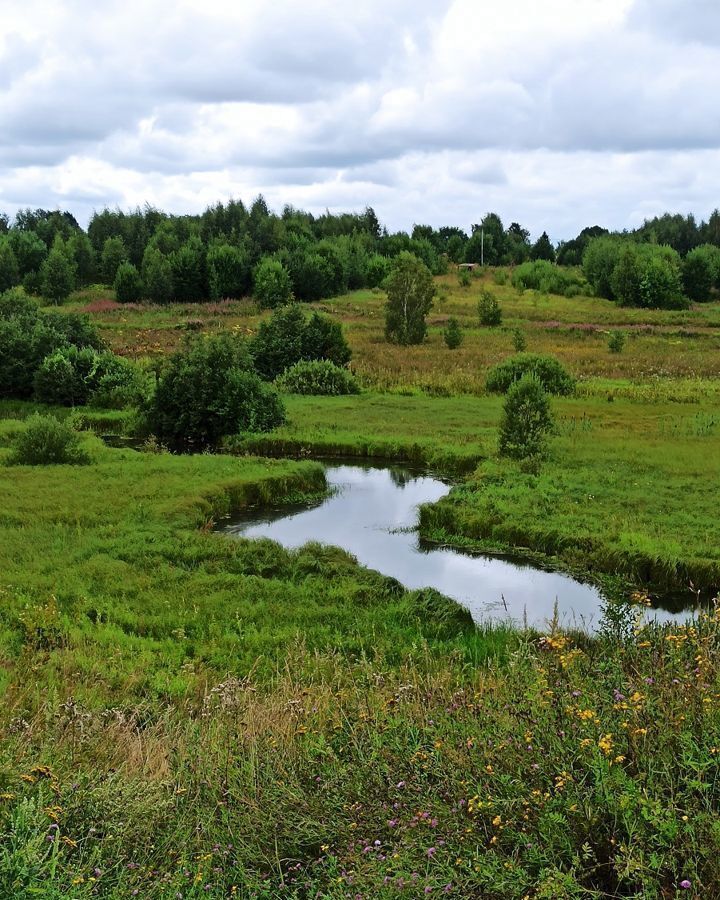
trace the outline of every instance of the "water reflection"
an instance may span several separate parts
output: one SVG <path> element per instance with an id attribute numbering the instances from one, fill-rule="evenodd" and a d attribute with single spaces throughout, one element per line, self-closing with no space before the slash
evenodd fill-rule
<path id="1" fill-rule="evenodd" d="M 598 623 L 602 598 L 597 589 L 565 575 L 541 570 L 525 562 L 465 553 L 456 549 L 434 547 L 420 542 L 415 531 L 418 504 L 436 501 L 448 493 L 449 487 L 436 478 L 415 474 L 401 467 L 377 467 L 354 465 L 332 465 L 326 471 L 328 482 L 334 489 L 333 494 L 315 505 L 257 513 L 228 527 L 227 531 L 249 538 L 267 537 L 293 549 L 311 541 L 340 546 L 354 555 L 360 563 L 397 579 L 409 588 L 432 587 L 466 606 L 478 622 L 494 619 L 513 620 L 543 627 L 553 616 L 556 604 L 561 624 L 592 630 Z M 676 618 L 670 611 L 654 610 L 658 619 Z"/>

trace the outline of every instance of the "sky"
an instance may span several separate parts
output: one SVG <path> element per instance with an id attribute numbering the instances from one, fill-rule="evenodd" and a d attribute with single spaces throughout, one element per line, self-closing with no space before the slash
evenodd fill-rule
<path id="1" fill-rule="evenodd" d="M 490 210 L 556 241 L 573 237 L 587 224 L 629 229 L 666 210 L 707 217 L 720 201 L 720 0 L 306 0 L 3 0 L 0 18 L 0 210 L 11 214 L 23 206 L 70 209 L 84 225 L 95 208 L 151 204 L 173 213 L 201 212 L 208 204 L 234 197 L 249 202 L 261 192 L 277 212 L 287 203 L 313 212 L 359 210 L 370 204 L 390 230 L 410 230 L 415 223 L 469 227 Z"/>

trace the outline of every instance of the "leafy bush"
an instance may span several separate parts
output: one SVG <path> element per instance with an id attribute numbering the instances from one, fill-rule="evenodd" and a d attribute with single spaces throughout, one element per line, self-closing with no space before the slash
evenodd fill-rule
<path id="1" fill-rule="evenodd" d="M 617 330 L 610 333 L 608 340 L 608 349 L 614 353 L 621 353 L 625 345 L 626 340 L 626 336 L 624 332 Z"/>
<path id="2" fill-rule="evenodd" d="M 301 308 L 297 303 L 276 310 L 270 319 L 261 323 L 258 332 L 250 343 L 250 350 L 256 370 L 267 380 L 272 380 L 300 360 L 327 359 L 339 366 L 347 365 L 351 357 L 351 352 L 344 338 L 340 324 L 315 312 L 308 322 Z"/>
<path id="3" fill-rule="evenodd" d="M 482 290 L 478 304 L 478 313 L 480 325 L 493 327 L 501 324 L 502 318 L 502 312 L 499 303 L 493 294 L 486 290 Z"/>
<path id="4" fill-rule="evenodd" d="M 459 323 L 457 319 L 452 316 L 448 321 L 445 329 L 443 335 L 446 346 L 450 349 L 456 349 L 462 344 L 463 338 L 463 334 Z"/>
<path id="5" fill-rule="evenodd" d="M 579 294 L 583 288 L 580 279 L 572 272 L 562 268 L 545 259 L 539 259 L 532 262 L 525 262 L 515 268 L 512 274 L 512 285 L 519 290 L 533 290 L 560 295 L 565 295 L 568 290 L 576 290 Z"/>
<path id="6" fill-rule="evenodd" d="M 596 294 L 618 302 L 625 306 L 665 309 L 686 309 L 690 302 L 682 294 L 681 261 L 677 252 L 669 246 L 639 243 L 619 238 L 601 237 L 590 241 L 584 255 L 584 271 Z"/>
<path id="7" fill-rule="evenodd" d="M 291 281 L 289 273 L 282 263 L 269 257 L 264 257 L 256 266 L 253 275 L 253 294 L 259 305 L 263 308 L 274 308 L 291 303 L 293 298 Z"/>
<path id="8" fill-rule="evenodd" d="M 103 381 L 107 379 L 106 384 L 119 383 L 125 376 L 127 364 L 110 352 L 100 353 L 89 347 L 80 348 L 71 345 L 58 348 L 46 357 L 37 369 L 34 378 L 34 389 L 35 399 L 44 403 L 72 406 L 86 404 L 93 393 L 98 390 Z"/>
<path id="9" fill-rule="evenodd" d="M 289 393 L 309 395 L 339 395 L 358 394 L 360 390 L 357 381 L 349 371 L 336 365 L 328 360 L 304 360 L 294 364 L 276 379 L 275 384 L 282 391 Z"/>
<path id="10" fill-rule="evenodd" d="M 0 296 L 0 396 L 22 398 L 32 395 L 35 374 L 45 357 L 57 350 L 68 346 L 102 348 L 102 342 L 88 317 L 73 314 L 49 313 L 43 312 L 34 301 L 26 297 L 21 290 L 13 290 Z"/>
<path id="11" fill-rule="evenodd" d="M 527 372 L 511 385 L 505 398 L 499 430 L 499 450 L 501 454 L 516 459 L 523 459 L 542 456 L 546 448 L 547 436 L 554 426 L 548 397 L 539 378 L 532 372 Z"/>
<path id="12" fill-rule="evenodd" d="M 461 287 L 465 288 L 469 288 L 471 284 L 472 280 L 471 275 L 468 269 L 463 268 L 458 270 L 458 282 Z"/>
<path id="13" fill-rule="evenodd" d="M 263 382 L 251 367 L 251 358 L 246 345 L 228 334 L 209 337 L 199 337 L 186 348 L 172 355 L 159 378 L 156 390 L 144 408 L 145 429 L 173 451 L 194 451 L 216 446 L 222 437 L 240 432 L 259 432 L 269 430 L 285 422 L 285 412 L 278 393 L 274 387 Z"/>
<path id="14" fill-rule="evenodd" d="M 524 332 L 518 327 L 513 328 L 513 346 L 516 352 L 524 352 L 528 346 Z"/>
<path id="15" fill-rule="evenodd" d="M 90 454 L 81 446 L 81 437 L 66 422 L 62 422 L 51 416 L 34 415 L 27 420 L 25 427 L 12 441 L 10 454 L 6 460 L 6 465 L 37 465 L 60 464 L 82 465 L 91 462 Z"/>
<path id="16" fill-rule="evenodd" d="M 151 384 L 148 374 L 137 364 L 118 356 L 114 356 L 111 363 L 104 366 L 102 372 L 95 378 L 88 394 L 87 401 L 89 405 L 106 409 L 121 409 L 129 407 L 138 407 L 146 400 L 150 392 Z"/>
<path id="17" fill-rule="evenodd" d="M 41 284 L 43 296 L 57 304 L 61 303 L 68 297 L 75 285 L 74 265 L 70 260 L 62 242 L 59 238 L 43 263 L 41 271 Z"/>
<path id="18" fill-rule="evenodd" d="M 564 395 L 569 395 L 573 393 L 575 388 L 575 380 L 557 359 L 551 356 L 528 353 L 519 353 L 515 356 L 511 357 L 492 367 L 488 372 L 486 380 L 486 387 L 488 391 L 495 393 L 507 393 L 511 386 L 525 375 L 529 373 L 537 377 L 544 390 L 551 394 Z"/>
<path id="19" fill-rule="evenodd" d="M 507 270 L 500 268 L 493 271 L 493 280 L 495 284 L 499 286 L 505 286 L 508 282 L 508 275 Z"/>
<path id="20" fill-rule="evenodd" d="M 118 267 L 113 285 L 118 303 L 133 303 L 141 300 L 143 293 L 143 283 L 140 274 L 134 265 L 128 262 L 123 262 Z"/>
<path id="21" fill-rule="evenodd" d="M 688 252 L 683 262 L 682 273 L 684 292 L 690 299 L 699 302 L 709 301 L 712 288 L 720 276 L 720 248 L 710 245 L 702 245 Z"/>

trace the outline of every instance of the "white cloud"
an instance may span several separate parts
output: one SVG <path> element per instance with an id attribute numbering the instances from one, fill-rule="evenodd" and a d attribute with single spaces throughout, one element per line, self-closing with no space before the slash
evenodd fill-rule
<path id="1" fill-rule="evenodd" d="M 469 225 L 490 209 L 559 240 L 594 222 L 622 228 L 665 208 L 707 215 L 720 196 L 720 119 L 714 102 L 720 88 L 720 13 L 714 0 L 509 0 L 502 5 L 484 0 L 273 0 L 182 0 L 169 6 L 156 0 L 56 0 L 10 0 L 4 4 L 0 56 L 0 206 L 11 212 L 21 205 L 68 206 L 81 218 L 105 203 L 128 205 L 147 201 L 177 212 L 200 210 L 207 203 L 232 195 L 250 199 L 260 191 L 278 208 L 286 202 L 319 211 L 373 205 L 389 226 L 410 228 L 413 222 Z"/>

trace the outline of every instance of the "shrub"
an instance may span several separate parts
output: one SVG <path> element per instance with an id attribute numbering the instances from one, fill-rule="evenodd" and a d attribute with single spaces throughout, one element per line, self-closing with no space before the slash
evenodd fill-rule
<path id="1" fill-rule="evenodd" d="M 520 353 L 525 351 L 527 347 L 526 337 L 523 331 L 518 327 L 513 328 L 513 346 L 516 352 Z"/>
<path id="2" fill-rule="evenodd" d="M 28 419 L 24 429 L 12 441 L 11 452 L 6 461 L 6 465 L 32 465 L 65 464 L 77 465 L 86 464 L 91 461 L 89 454 L 81 445 L 81 437 L 66 423 L 58 420 L 51 416 L 43 416 L 35 414 Z"/>
<path id="3" fill-rule="evenodd" d="M 482 290 L 478 305 L 478 312 L 480 325 L 493 327 L 501 324 L 502 318 L 502 312 L 499 303 L 493 294 L 486 290 Z"/>
<path id="4" fill-rule="evenodd" d="M 169 260 L 172 272 L 173 290 L 173 298 L 180 302 L 199 302 L 207 297 L 206 262 L 205 250 L 204 246 L 198 237 L 193 236 L 170 255 Z"/>
<path id="5" fill-rule="evenodd" d="M 463 338 L 463 334 L 459 323 L 457 319 L 452 316 L 448 321 L 447 325 L 443 333 L 444 341 L 449 349 L 456 349 L 462 344 Z"/>
<path id="6" fill-rule="evenodd" d="M 360 392 L 358 383 L 351 373 L 346 369 L 340 367 L 328 360 L 302 360 L 289 368 L 275 380 L 275 384 L 281 390 L 288 393 L 311 395 L 341 395 L 356 394 Z"/>
<path id="7" fill-rule="evenodd" d="M 426 317 L 432 307 L 435 290 L 432 274 L 426 265 L 410 253 L 404 251 L 394 260 L 392 269 L 385 282 L 387 297 L 385 309 L 385 334 L 388 341 L 402 345 L 422 344 L 426 334 Z"/>
<path id="8" fill-rule="evenodd" d="M 500 268 L 494 270 L 493 276 L 493 280 L 495 284 L 499 286 L 505 286 L 508 282 L 508 272 L 504 269 Z"/>
<path id="9" fill-rule="evenodd" d="M 466 288 L 470 287 L 472 281 L 470 271 L 467 269 L 458 269 L 458 282 L 461 287 Z"/>
<path id="10" fill-rule="evenodd" d="M 626 340 L 626 336 L 624 332 L 616 330 L 611 332 L 608 341 L 608 349 L 614 353 L 621 353 L 625 345 Z"/>
<path id="11" fill-rule="evenodd" d="M 535 261 L 523 263 L 515 268 L 512 274 L 512 285 L 519 290 L 532 290 L 559 295 L 572 295 L 579 294 L 582 289 L 581 280 L 574 274 L 544 259 L 540 259 Z M 566 294 L 569 290 L 571 294 Z"/>
<path id="12" fill-rule="evenodd" d="M 510 386 L 505 399 L 499 430 L 499 450 L 502 455 L 517 459 L 542 456 L 546 448 L 547 436 L 554 426 L 548 397 L 539 378 L 533 372 L 528 372 Z"/>
<path id="13" fill-rule="evenodd" d="M 369 287 L 377 287 L 381 285 L 388 275 L 391 267 L 391 263 L 389 259 L 379 254 L 372 254 L 368 259 L 366 269 L 366 282 Z"/>
<path id="14" fill-rule="evenodd" d="M 90 346 L 99 349 L 102 343 L 96 331 L 86 316 L 60 314 L 55 312 L 49 313 L 41 311 L 36 303 L 27 297 L 18 289 L 0 296 L 0 396 L 26 398 L 32 394 L 34 377 L 44 358 L 58 349 L 74 345 L 79 347 Z"/>
<path id="15" fill-rule="evenodd" d="M 575 380 L 557 359 L 551 356 L 528 353 L 520 353 L 515 356 L 511 357 L 492 367 L 488 372 L 486 380 L 486 387 L 488 391 L 495 393 L 507 393 L 511 386 L 525 375 L 531 373 L 538 379 L 544 390 L 551 394 L 564 395 L 569 395 L 573 393 L 575 388 Z"/>
<path id="16" fill-rule="evenodd" d="M 269 320 L 262 322 L 257 333 L 250 343 L 250 350 L 256 370 L 267 380 L 273 379 L 300 360 L 327 359 L 339 366 L 347 364 L 351 357 L 351 352 L 344 338 L 340 324 L 315 312 L 308 322 L 301 308 L 297 303 L 276 310 Z"/>
<path id="17" fill-rule="evenodd" d="M 86 404 L 93 392 L 97 390 L 104 379 L 121 380 L 126 363 L 110 352 L 100 353 L 89 347 L 80 348 L 71 345 L 56 349 L 44 359 L 36 371 L 33 382 L 35 398 L 39 402 L 70 406 Z"/>
<path id="18" fill-rule="evenodd" d="M 105 366 L 102 373 L 94 380 L 94 384 L 88 394 L 86 402 L 90 405 L 107 409 L 121 409 L 129 407 L 138 407 L 146 400 L 150 392 L 150 380 L 147 373 L 138 365 L 122 357 L 114 356 L 111 363 Z"/>
<path id="19" fill-rule="evenodd" d="M 135 266 L 128 262 L 123 262 L 118 267 L 113 284 L 116 296 L 116 300 L 120 303 L 133 303 L 141 300 L 143 292 L 143 284 L 140 274 Z"/>
<path id="20" fill-rule="evenodd" d="M 251 368 L 251 358 L 246 345 L 229 335 L 197 338 L 184 349 L 172 355 L 160 376 L 153 396 L 144 406 L 145 429 L 173 451 L 195 451 L 216 446 L 222 437 L 240 432 L 268 431 L 285 421 L 285 411 L 278 393 L 274 387 L 263 382 Z"/>
<path id="21" fill-rule="evenodd" d="M 302 360 L 329 360 L 338 366 L 344 366 L 348 364 L 352 355 L 351 351 L 344 337 L 341 324 L 328 317 L 315 312 L 306 323 L 302 335 L 301 344 Z"/>

